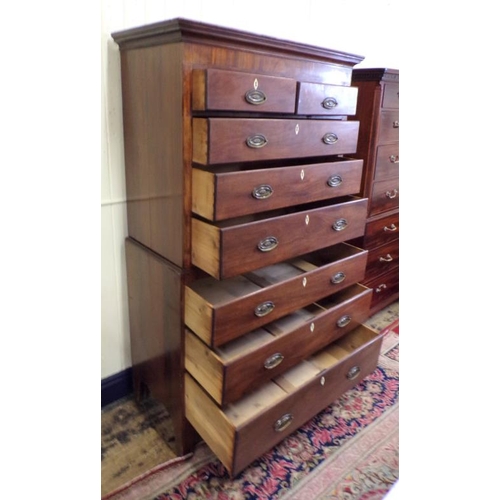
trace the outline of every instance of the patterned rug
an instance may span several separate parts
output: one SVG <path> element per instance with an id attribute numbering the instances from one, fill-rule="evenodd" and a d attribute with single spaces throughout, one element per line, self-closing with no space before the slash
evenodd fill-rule
<path id="1" fill-rule="evenodd" d="M 256 499 L 264 500 L 282 498 L 289 500 L 333 499 L 344 500 L 380 500 L 398 479 L 399 471 L 398 451 L 399 341 L 399 319 L 382 331 L 384 339 L 377 369 L 342 397 L 231 480 L 222 465 L 204 443 L 200 443 L 192 454 L 164 462 L 102 498 L 106 500 L 191 500 L 204 498 L 223 500 Z"/>

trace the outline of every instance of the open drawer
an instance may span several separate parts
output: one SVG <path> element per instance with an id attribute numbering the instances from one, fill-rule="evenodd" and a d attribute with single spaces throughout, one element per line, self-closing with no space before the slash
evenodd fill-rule
<path id="1" fill-rule="evenodd" d="M 233 477 L 252 462 L 341 396 L 347 390 L 354 386 L 376 368 L 382 340 L 382 336 L 364 325 L 360 326 L 310 358 L 291 369 L 236 403 L 221 409 L 189 374 L 185 373 L 185 395 L 186 417 Z"/>
<path id="2" fill-rule="evenodd" d="M 329 297 L 247 334 L 219 348 L 211 349 L 190 331 L 186 330 L 185 343 L 185 368 L 221 406 L 236 401 L 246 394 L 294 366 L 301 361 L 355 328 L 369 317 L 372 290 L 361 285 L 356 284 Z"/>
<path id="3" fill-rule="evenodd" d="M 346 243 L 340 244 L 251 272 L 243 276 L 221 280 L 208 277 L 194 282 L 185 288 L 185 324 L 207 344 L 211 346 L 219 346 L 263 325 L 286 315 L 297 309 L 363 280 L 368 252 Z"/>

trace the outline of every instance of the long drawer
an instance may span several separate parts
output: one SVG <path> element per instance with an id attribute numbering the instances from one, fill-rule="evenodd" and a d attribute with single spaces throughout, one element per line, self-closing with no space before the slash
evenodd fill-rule
<path id="1" fill-rule="evenodd" d="M 192 169 L 193 194 L 192 211 L 207 219 L 216 221 L 306 203 L 359 193 L 363 165 L 363 161 L 341 158 L 334 158 L 330 162 L 275 168 L 262 168 L 250 170 L 234 167 L 232 169 L 212 167 L 211 171 L 197 168 Z"/>
<path id="2" fill-rule="evenodd" d="M 369 374 L 376 368 L 381 346 L 382 337 L 364 325 L 360 326 L 318 353 L 237 402 L 221 409 L 194 379 L 187 372 L 185 376 L 185 396 L 186 418 L 193 426 L 233 476 L 342 395 Z"/>
<path id="3" fill-rule="evenodd" d="M 256 216 L 211 224 L 198 219 L 192 219 L 191 236 L 192 247 L 191 251 L 192 263 L 218 279 L 228 278 L 322 248 L 326 247 L 361 236 L 364 232 L 367 207 L 367 199 L 347 197 L 334 200 L 334 204 L 288 213 L 284 212 L 272 217 Z"/>
<path id="4" fill-rule="evenodd" d="M 382 273 L 387 272 L 399 265 L 399 240 L 397 239 L 389 242 L 377 248 L 369 250 L 365 279 L 368 280 Z"/>
<path id="5" fill-rule="evenodd" d="M 297 158 L 356 153 L 359 128 L 359 122 L 339 120 L 261 119 L 229 118 L 193 118 L 193 161 L 202 165 L 239 162 L 268 160 L 284 158 Z"/>
<path id="6" fill-rule="evenodd" d="M 193 331 L 208 345 L 219 346 L 265 324 L 284 316 L 299 308 L 332 294 L 362 280 L 364 276 L 368 252 L 346 243 L 340 244 L 281 263 L 259 269 L 241 276 L 222 280 L 207 278 L 196 281 L 185 288 L 185 323 Z"/>
<path id="7" fill-rule="evenodd" d="M 344 290 L 306 308 L 297 310 L 288 316 L 269 324 L 219 348 L 211 349 L 190 331 L 186 331 L 185 366 L 188 371 L 221 406 L 237 400 L 247 393 L 287 370 L 314 353 L 355 328 L 368 318 L 371 300 L 372 290 L 358 284 Z"/>

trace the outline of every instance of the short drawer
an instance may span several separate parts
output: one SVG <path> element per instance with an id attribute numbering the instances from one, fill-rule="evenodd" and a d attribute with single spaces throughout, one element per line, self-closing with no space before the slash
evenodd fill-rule
<path id="1" fill-rule="evenodd" d="M 358 87 L 352 87 L 299 82 L 299 92 L 297 108 L 297 113 L 307 115 L 355 115 L 357 102 L 358 91 Z"/>
<path id="2" fill-rule="evenodd" d="M 297 158 L 356 153 L 359 128 L 359 121 L 331 120 L 257 119 L 223 118 L 193 118 L 193 161 L 202 165 L 290 158 Z"/>
<path id="3" fill-rule="evenodd" d="M 221 222 L 211 223 L 192 218 L 191 237 L 192 247 L 191 251 L 192 263 L 218 279 L 228 278 L 322 248 L 355 238 L 363 234 L 367 208 L 367 199 L 350 198 L 339 198 L 336 203 L 316 208 L 292 212 L 282 212 L 265 217 L 256 215 L 238 219 L 232 219 L 230 223 Z"/>
<path id="4" fill-rule="evenodd" d="M 247 393 L 299 363 L 299 362 L 355 328 L 368 318 L 372 291 L 360 285 L 354 285 L 324 300 L 319 304 L 313 304 L 292 314 L 245 335 L 219 348 L 212 350 L 193 333 L 186 330 L 185 361 L 186 369 L 219 405 L 223 405 L 237 401 Z"/>
<path id="5" fill-rule="evenodd" d="M 313 302 L 343 289 L 360 281 L 364 278 L 368 252 L 346 243 L 340 244 L 306 255 L 256 270 L 241 276 L 220 280 L 209 278 L 200 279 L 185 287 L 185 324 L 207 344 L 211 346 L 219 346 L 263 325 L 269 323 Z"/>
<path id="6" fill-rule="evenodd" d="M 382 110 L 380 114 L 380 126 L 378 140 L 378 144 L 383 144 L 391 142 L 395 142 L 399 140 L 399 111 L 386 111 Z"/>
<path id="7" fill-rule="evenodd" d="M 225 110 L 255 112 L 261 113 L 266 112 L 295 113 L 295 108 L 297 83 L 294 79 L 264 75 L 215 69 L 193 70 L 192 110 L 196 111 L 215 110 Z"/>
<path id="8" fill-rule="evenodd" d="M 399 176 L 399 144 L 392 144 L 390 145 L 385 145 L 377 147 L 377 152 L 375 170 L 374 179 L 378 181 Z"/>
<path id="9" fill-rule="evenodd" d="M 361 325 L 320 352 L 286 372 L 236 403 L 221 409 L 189 374 L 185 373 L 185 399 L 186 417 L 233 477 L 254 460 L 270 449 L 310 419 L 375 370 L 380 352 L 382 336 L 365 326 Z"/>
<path id="10" fill-rule="evenodd" d="M 394 84 L 388 83 L 384 85 L 382 103 L 382 108 L 395 108 L 399 109 L 399 84 Z"/>
<path id="11" fill-rule="evenodd" d="M 266 168 L 254 170 L 234 169 L 228 170 L 223 167 L 213 167 L 210 171 L 197 168 L 192 169 L 193 192 L 192 203 L 192 210 L 208 220 L 221 220 L 306 203 L 359 193 L 363 165 L 363 161 L 342 158 L 323 163 L 275 168 Z"/>
<path id="12" fill-rule="evenodd" d="M 371 305 L 371 309 L 376 308 L 378 305 L 396 295 L 399 293 L 399 267 L 392 270 L 366 282 L 366 286 L 372 288 L 373 292 Z"/>
<path id="13" fill-rule="evenodd" d="M 365 279 L 368 280 L 399 266 L 399 240 L 395 240 L 369 251 L 368 260 L 366 271 Z"/>
<path id="14" fill-rule="evenodd" d="M 374 248 L 399 238 L 399 213 L 395 213 L 379 219 L 367 223 L 364 241 L 365 248 L 370 249 Z"/>
<path id="15" fill-rule="evenodd" d="M 399 206 L 399 179 L 391 179 L 386 181 L 374 182 L 372 190 L 372 196 L 370 201 L 371 205 L 370 210 L 370 215 L 373 215 L 398 208 Z"/>

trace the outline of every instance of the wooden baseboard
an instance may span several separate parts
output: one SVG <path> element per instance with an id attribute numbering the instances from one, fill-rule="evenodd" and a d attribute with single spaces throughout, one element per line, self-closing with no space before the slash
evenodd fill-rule
<path id="1" fill-rule="evenodd" d="M 102 408 L 132 393 L 133 391 L 132 372 L 132 368 L 128 368 L 128 369 L 101 380 L 101 408 Z"/>

